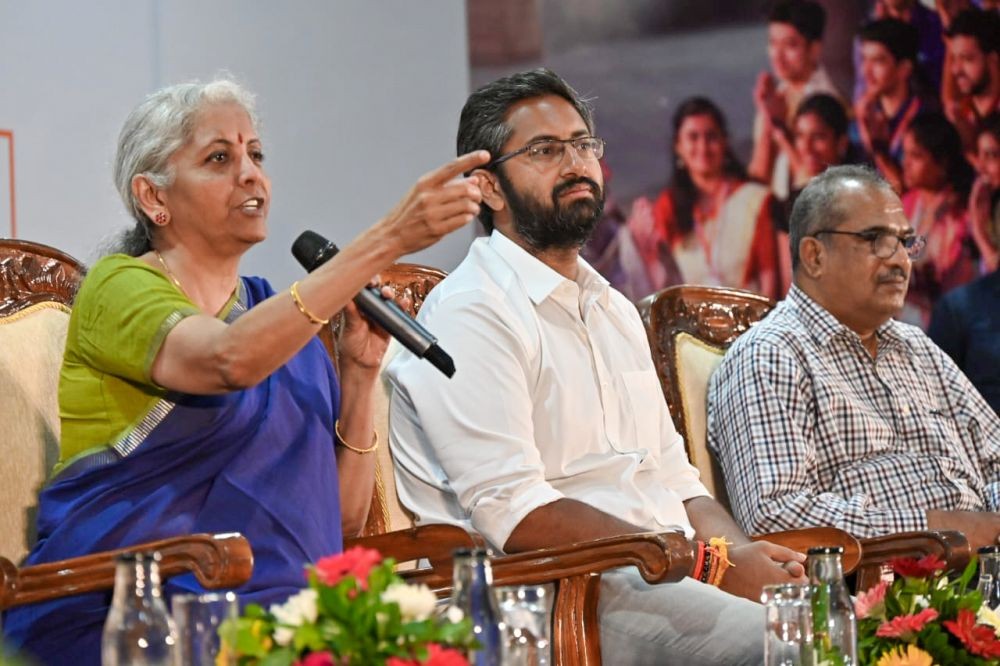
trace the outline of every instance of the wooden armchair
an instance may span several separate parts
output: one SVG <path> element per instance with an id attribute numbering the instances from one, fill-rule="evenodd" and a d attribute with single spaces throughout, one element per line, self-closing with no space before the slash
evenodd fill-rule
<path id="1" fill-rule="evenodd" d="M 699 470 L 706 485 L 719 501 L 728 504 L 724 480 L 720 469 L 707 446 L 707 392 L 709 378 L 721 361 L 725 351 L 735 339 L 764 317 L 776 304 L 763 296 L 740 290 L 714 287 L 682 285 L 667 288 L 644 299 L 638 306 L 648 334 L 654 362 L 674 423 L 685 440 L 690 460 Z M 946 560 L 951 568 L 960 570 L 968 563 L 971 553 L 968 542 L 960 532 L 949 531 L 903 533 L 861 540 L 862 557 L 858 573 L 857 586 L 859 590 L 867 589 L 879 581 L 885 561 L 894 557 L 917 556 L 934 553 Z"/>
<path id="2" fill-rule="evenodd" d="M 692 543 L 679 534 L 640 534 L 561 546 L 494 558 L 492 567 L 495 585 L 556 583 L 557 591 L 553 619 L 554 662 L 558 664 L 600 664 L 600 653 L 597 608 L 601 572 L 623 566 L 636 566 L 648 583 L 676 581 L 687 575 L 693 563 Z M 364 545 L 402 562 L 424 559 L 431 563 L 428 568 L 407 570 L 403 573 L 410 581 L 425 583 L 442 596 L 450 595 L 452 579 L 452 551 L 457 548 L 483 544 L 482 538 L 455 526 L 433 525 L 414 527 L 413 515 L 401 505 L 396 495 L 391 454 L 388 446 L 379 450 L 380 483 L 376 484 L 370 514 L 362 537 L 350 540 L 345 545 Z M 410 314 L 415 315 L 428 293 L 446 274 L 438 270 L 411 264 L 398 264 L 381 273 L 382 280 L 411 300 Z M 853 571 L 860 558 L 860 547 L 857 541 L 841 530 L 824 528 L 783 533 L 771 539 L 801 552 L 816 544 L 842 545 L 846 548 L 845 569 Z M 384 380 L 376 388 L 376 427 L 382 441 L 388 442 L 388 412 L 389 384 Z M 325 331 L 326 344 L 336 359 L 333 331 Z M 399 348 L 392 345 L 383 362 L 383 368 Z"/>
<path id="3" fill-rule="evenodd" d="M 250 580 L 253 567 L 253 558 L 249 542 L 239 534 L 196 534 L 170 538 L 45 564 L 18 568 L 8 559 L 0 557 L 0 610 L 77 594 L 110 589 L 114 586 L 116 557 L 125 552 L 159 551 L 162 557 L 159 567 L 163 579 L 191 571 L 203 587 L 210 589 L 236 588 Z"/>
<path id="4" fill-rule="evenodd" d="M 35 538 L 35 520 L 38 490 L 58 459 L 59 425 L 57 394 L 59 375 L 69 317 L 69 308 L 85 269 L 78 261 L 54 248 L 18 240 L 0 239 L 0 387 L 0 477 L 0 503 L 5 509 L 0 515 L 0 552 L 16 562 L 26 555 Z"/>

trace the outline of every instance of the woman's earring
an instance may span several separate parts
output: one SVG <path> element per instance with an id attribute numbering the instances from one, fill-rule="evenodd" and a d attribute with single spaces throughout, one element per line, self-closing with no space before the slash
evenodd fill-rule
<path id="1" fill-rule="evenodd" d="M 161 211 L 155 214 L 154 222 L 159 225 L 165 225 L 168 219 L 165 212 Z"/>

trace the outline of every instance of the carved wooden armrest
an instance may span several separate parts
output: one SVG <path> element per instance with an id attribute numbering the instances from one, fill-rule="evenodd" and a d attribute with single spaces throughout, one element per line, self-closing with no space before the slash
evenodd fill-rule
<path id="1" fill-rule="evenodd" d="M 253 558 L 250 543 L 240 534 L 195 534 L 174 537 L 68 559 L 16 569 L 13 573 L 13 593 L 8 578 L 12 573 L 0 562 L 0 572 L 4 577 L 0 601 L 4 608 L 77 594 L 113 588 L 115 572 L 115 559 L 120 553 L 157 550 L 161 553 L 160 570 L 163 579 L 192 571 L 202 586 L 211 589 L 238 587 L 250 579 L 253 568 Z"/>
<path id="2" fill-rule="evenodd" d="M 810 547 L 831 546 L 840 546 L 844 548 L 844 553 L 842 557 L 842 565 L 845 574 L 853 573 L 863 561 L 863 547 L 859 540 L 842 529 L 831 527 L 815 527 L 771 533 L 752 537 L 755 541 L 764 540 L 781 545 L 801 553 L 806 553 Z"/>
<path id="3" fill-rule="evenodd" d="M 675 582 L 689 574 L 694 562 L 693 544 L 682 535 L 675 533 L 643 533 L 612 537 L 493 557 L 491 563 L 494 586 L 548 583 L 578 576 L 590 576 L 614 568 L 635 566 L 648 583 Z M 403 574 L 409 582 L 426 584 L 441 596 L 450 593 L 452 580 L 451 561 L 444 567 L 411 571 Z"/>
<path id="4" fill-rule="evenodd" d="M 693 565 L 694 555 L 693 543 L 679 533 L 642 533 L 571 544 L 496 557 L 490 562 L 495 586 L 556 583 L 556 594 L 553 612 L 553 635 L 554 663 L 578 666 L 595 666 L 601 663 L 597 608 L 601 572 L 621 567 L 636 566 L 645 580 L 651 583 L 677 581 L 689 574 Z M 445 566 L 401 573 L 409 582 L 426 584 L 440 596 L 449 594 L 452 586 L 451 565 L 449 560 Z"/>
<path id="5" fill-rule="evenodd" d="M 858 574 L 857 590 L 866 590 L 878 583 L 881 577 L 881 566 L 894 558 L 907 557 L 920 558 L 930 554 L 935 554 L 947 563 L 949 571 L 961 571 L 967 566 L 972 555 L 971 547 L 965 535 L 958 531 L 914 531 L 861 539 L 863 555 Z"/>

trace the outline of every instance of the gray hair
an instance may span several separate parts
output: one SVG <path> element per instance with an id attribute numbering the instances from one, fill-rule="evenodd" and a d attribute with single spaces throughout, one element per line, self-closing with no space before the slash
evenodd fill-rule
<path id="1" fill-rule="evenodd" d="M 151 94 L 130 113 L 123 126 L 119 138 L 113 172 L 114 182 L 127 209 L 136 222 L 135 227 L 125 233 L 118 243 L 118 250 L 136 256 L 151 249 L 152 224 L 132 190 L 132 179 L 138 175 L 143 175 L 155 186 L 161 188 L 169 186 L 173 182 L 174 174 L 168 163 L 169 158 L 190 138 L 194 128 L 194 119 L 198 112 L 209 105 L 235 103 L 245 110 L 255 128 L 259 125 L 253 95 L 239 84 L 229 79 L 218 79 L 207 83 L 193 82 L 178 84 L 161 89 Z"/>
<path id="2" fill-rule="evenodd" d="M 892 191 L 891 186 L 876 170 L 864 165 L 842 165 L 830 167 L 820 174 L 812 178 L 796 199 L 792 209 L 789 221 L 789 239 L 793 271 L 800 265 L 799 246 L 803 238 L 815 235 L 818 231 L 836 229 L 848 219 L 849 210 L 840 196 L 846 183 L 853 181 L 868 189 L 882 189 Z"/>
<path id="3" fill-rule="evenodd" d="M 499 158 L 504 144 L 509 140 L 513 130 L 506 122 L 506 117 L 511 107 L 520 101 L 550 95 L 560 96 L 570 103 L 579 114 L 592 135 L 594 130 L 591 106 L 589 100 L 583 98 L 564 80 L 548 69 L 539 68 L 534 70 L 518 73 L 499 79 L 480 88 L 470 95 L 461 113 L 457 138 L 457 153 L 461 155 L 476 150 L 487 150 L 493 159 Z M 492 210 L 483 204 L 480 209 L 479 219 L 488 233 L 493 231 Z"/>

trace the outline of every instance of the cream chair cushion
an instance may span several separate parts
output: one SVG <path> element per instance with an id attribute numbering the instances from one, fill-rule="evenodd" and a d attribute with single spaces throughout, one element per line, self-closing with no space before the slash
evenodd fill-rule
<path id="1" fill-rule="evenodd" d="M 371 510 L 384 512 L 387 531 L 406 529 L 414 526 L 413 516 L 399 501 L 395 482 L 394 469 L 389 442 L 389 411 L 392 386 L 385 371 L 387 366 L 402 349 L 401 345 L 393 339 L 384 356 L 381 368 L 380 378 L 374 389 L 374 426 L 379 438 L 380 444 L 377 454 L 378 458 L 377 462 L 381 482 L 378 496 L 384 499 L 384 506 L 372 506 Z"/>
<path id="2" fill-rule="evenodd" d="M 707 446 L 707 394 L 710 377 L 720 364 L 726 349 L 706 343 L 687 333 L 678 333 L 675 339 L 676 366 L 682 405 L 687 430 L 684 434 L 690 460 L 700 472 L 702 483 L 723 506 L 728 506 L 724 477 Z"/>
<path id="3" fill-rule="evenodd" d="M 0 507 L 0 554 L 17 563 L 25 556 L 35 541 L 38 492 L 58 459 L 60 426 L 58 402 L 58 385 L 70 310 L 62 304 L 46 302 L 37 304 L 0 320 L 0 410 Z"/>

